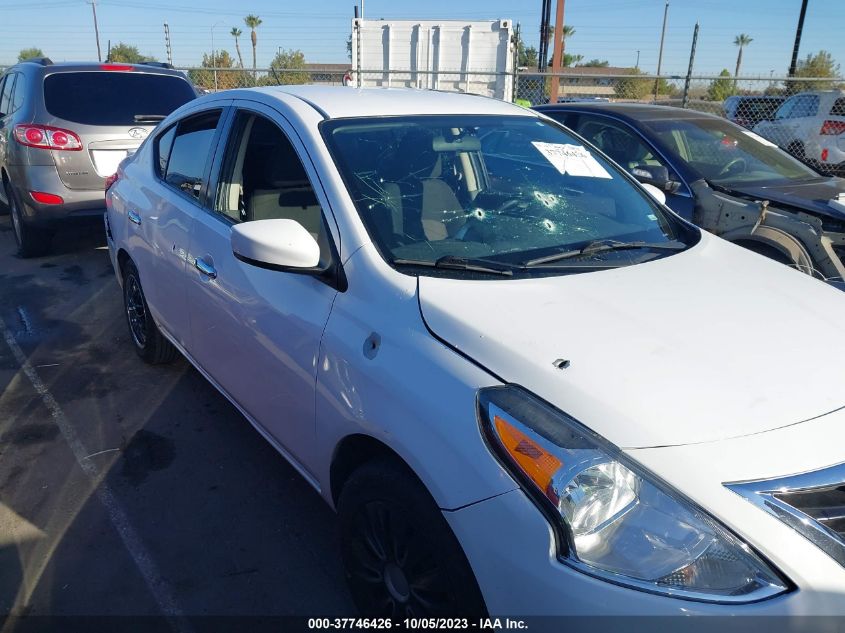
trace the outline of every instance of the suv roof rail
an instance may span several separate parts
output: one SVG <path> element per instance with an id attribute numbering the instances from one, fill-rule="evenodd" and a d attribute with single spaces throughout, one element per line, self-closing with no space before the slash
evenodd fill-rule
<path id="1" fill-rule="evenodd" d="M 33 63 L 38 64 L 43 66 L 52 65 L 53 61 L 47 57 L 37 57 L 33 58 L 23 60 L 23 63 Z"/>
<path id="2" fill-rule="evenodd" d="M 150 61 L 140 62 L 140 65 L 152 66 L 157 67 L 168 69 L 174 69 L 173 65 L 169 63 L 164 62 Z"/>

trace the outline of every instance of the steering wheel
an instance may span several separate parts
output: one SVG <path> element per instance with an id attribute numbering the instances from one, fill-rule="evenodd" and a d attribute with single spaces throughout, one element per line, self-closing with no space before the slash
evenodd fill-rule
<path id="1" fill-rule="evenodd" d="M 747 162 L 745 158 L 741 157 L 737 157 L 730 161 L 718 172 L 717 177 L 726 175 L 734 171 L 735 167 L 741 164 L 743 172 L 747 170 Z"/>

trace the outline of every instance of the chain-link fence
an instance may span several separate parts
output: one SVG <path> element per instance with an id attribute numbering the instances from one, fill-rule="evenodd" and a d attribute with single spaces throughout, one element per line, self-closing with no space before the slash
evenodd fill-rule
<path id="1" fill-rule="evenodd" d="M 512 73 L 459 70 L 366 70 L 340 69 L 336 66 L 323 68 L 289 69 L 182 68 L 198 88 L 211 91 L 242 87 L 301 84 L 346 85 L 357 87 L 411 87 L 478 94 L 532 106 L 554 102 L 630 102 L 687 108 L 724 117 L 756 133 L 767 142 L 773 143 L 825 173 L 845 173 L 845 80 L 825 78 L 698 76 L 656 76 L 631 72 L 619 74 L 620 69 L 568 68 L 559 73 L 523 71 Z M 788 97 L 798 95 L 785 106 Z"/>
<path id="2" fill-rule="evenodd" d="M 202 92 L 265 86 L 314 84 L 323 85 L 344 85 L 344 76 L 349 72 L 344 69 L 328 67 L 311 66 L 303 69 L 287 69 L 265 68 L 251 69 L 231 68 L 191 67 L 177 68 L 186 74 L 195 86 Z"/>

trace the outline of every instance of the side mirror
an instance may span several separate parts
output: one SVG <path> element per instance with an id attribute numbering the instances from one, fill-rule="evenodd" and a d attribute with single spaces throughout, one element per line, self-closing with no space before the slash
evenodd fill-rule
<path id="1" fill-rule="evenodd" d="M 320 263 L 320 247 L 312 235 L 300 223 L 290 219 L 268 219 L 242 223 L 234 226 L 230 237 L 232 251 L 237 258 L 245 263 L 264 268 L 288 270 L 295 269 L 315 269 Z"/>
<path id="2" fill-rule="evenodd" d="M 669 174 L 667 167 L 660 165 L 636 165 L 631 169 L 631 173 L 640 183 L 652 185 L 663 191 L 667 191 L 673 193 L 678 190 L 680 183 L 671 180 Z"/>

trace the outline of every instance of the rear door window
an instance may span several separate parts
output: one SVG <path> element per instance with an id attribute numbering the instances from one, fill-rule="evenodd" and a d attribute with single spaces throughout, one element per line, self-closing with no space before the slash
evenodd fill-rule
<path id="1" fill-rule="evenodd" d="M 196 96 L 191 84 L 181 77 L 131 71 L 85 71 L 56 73 L 46 77 L 44 81 L 44 95 L 46 109 L 52 116 L 76 123 L 90 125 L 113 125 L 128 126 L 135 125 L 139 118 L 152 115 L 167 115 Z"/>
<path id="2" fill-rule="evenodd" d="M 167 165 L 176 131 L 176 125 L 173 125 L 165 132 L 160 135 L 156 140 L 157 171 L 160 178 L 164 179 L 166 175 Z"/>
<path id="3" fill-rule="evenodd" d="M 192 199 L 199 199 L 205 179 L 207 165 L 212 151 L 215 132 L 221 116 L 221 110 L 215 110 L 186 118 L 178 123 L 166 167 L 165 181 Z"/>
<path id="4" fill-rule="evenodd" d="M 11 107 L 10 112 L 15 112 L 23 105 L 25 92 L 25 79 L 23 74 L 17 72 L 17 78 L 12 96 Z"/>
<path id="5" fill-rule="evenodd" d="M 830 116 L 836 116 L 845 117 L 845 98 L 838 98 L 834 103 L 830 111 Z"/>
<path id="6" fill-rule="evenodd" d="M 14 85 L 17 74 L 15 73 L 11 73 L 6 77 L 0 90 L 0 115 L 5 116 L 11 112 L 11 98 Z"/>
<path id="7" fill-rule="evenodd" d="M 789 118 L 813 117 L 817 114 L 819 106 L 819 97 L 816 95 L 799 95 L 796 99 Z"/>

